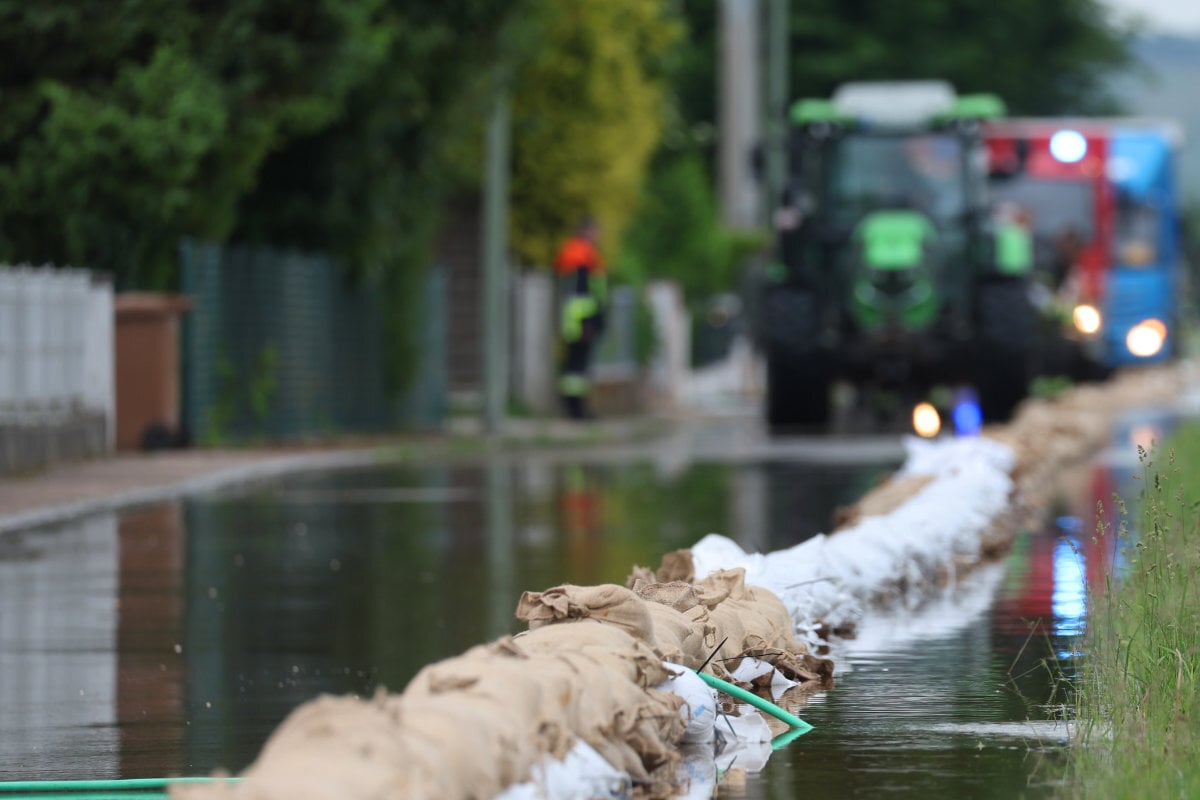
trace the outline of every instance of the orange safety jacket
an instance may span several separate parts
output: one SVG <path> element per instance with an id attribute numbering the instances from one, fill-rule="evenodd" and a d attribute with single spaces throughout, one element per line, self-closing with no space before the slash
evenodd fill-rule
<path id="1" fill-rule="evenodd" d="M 595 245 L 588 239 L 578 236 L 569 239 L 564 243 L 555 260 L 555 267 L 558 274 L 563 276 L 571 274 L 582 268 L 591 273 L 604 273 L 605 265 Z"/>
<path id="2" fill-rule="evenodd" d="M 562 334 L 564 341 L 571 342 L 578 340 L 584 335 L 584 320 L 592 320 L 595 325 L 603 325 L 603 312 L 607 297 L 606 267 L 594 243 L 583 237 L 575 236 L 565 242 L 554 261 L 555 268 L 560 277 L 562 303 Z"/>

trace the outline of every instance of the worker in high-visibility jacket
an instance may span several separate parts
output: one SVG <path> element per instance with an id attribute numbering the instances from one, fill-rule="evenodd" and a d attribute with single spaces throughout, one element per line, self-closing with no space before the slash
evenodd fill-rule
<path id="1" fill-rule="evenodd" d="M 587 219 L 582 222 L 574 235 L 564 243 L 555 260 L 555 268 L 559 278 L 561 310 L 561 338 L 563 343 L 559 389 L 564 410 L 568 417 L 575 419 L 590 418 L 587 400 L 590 390 L 589 370 L 594 347 L 604 327 L 607 290 L 606 268 L 597 246 L 599 227 L 595 220 Z"/>

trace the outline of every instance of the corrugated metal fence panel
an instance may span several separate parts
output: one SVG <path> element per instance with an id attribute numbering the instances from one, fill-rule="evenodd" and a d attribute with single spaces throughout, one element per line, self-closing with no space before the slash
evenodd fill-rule
<path id="1" fill-rule="evenodd" d="M 423 429 L 439 428 L 446 417 L 450 384 L 450 338 L 448 334 L 449 312 L 449 275 L 444 267 L 429 270 L 424 284 L 422 301 L 416 310 L 419 315 L 414 321 L 418 334 L 415 343 L 420 355 L 412 381 L 399 406 L 399 413 L 407 426 Z"/>
<path id="2" fill-rule="evenodd" d="M 61 417 L 85 407 L 87 398 L 84 356 L 87 335 L 86 322 L 92 307 L 91 274 L 83 270 L 0 266 L 0 416 L 15 422 L 28 422 Z M 111 408 L 99 409 L 111 413 Z"/>
<path id="3" fill-rule="evenodd" d="M 597 346 L 593 376 L 598 380 L 632 379 L 638 371 L 635 346 L 635 329 L 638 298 L 636 290 L 631 287 L 615 287 L 610 294 L 604 332 Z"/>
<path id="4" fill-rule="evenodd" d="M 192 301 L 191 311 L 183 318 L 182 343 L 183 398 L 182 421 L 191 435 L 203 437 L 210 428 L 209 416 L 217 399 L 218 364 L 223 333 L 221 279 L 221 249 L 214 245 L 185 240 L 181 247 L 181 289 Z"/>
<path id="5" fill-rule="evenodd" d="M 193 298 L 193 311 L 185 320 L 186 418 L 191 429 L 203 439 L 256 436 L 287 438 L 355 431 L 378 431 L 402 425 L 404 405 L 392 398 L 387 379 L 388 345 L 380 296 L 369 286 L 350 283 L 336 264 L 325 256 L 257 247 L 217 247 L 189 243 L 183 249 L 184 290 Z M 445 358 L 445 343 L 421 350 L 423 358 Z M 444 315 L 445 300 L 422 305 Z M 413 393 L 429 392 L 431 387 L 418 381 Z M 444 415 L 444 387 L 438 399 Z"/>

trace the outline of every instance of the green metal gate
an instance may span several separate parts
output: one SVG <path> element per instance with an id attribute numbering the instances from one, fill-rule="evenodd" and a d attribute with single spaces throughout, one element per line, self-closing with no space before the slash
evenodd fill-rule
<path id="1" fill-rule="evenodd" d="M 420 351 L 415 378 L 403 396 L 390 388 L 387 378 L 388 348 L 380 293 L 365 285 L 351 282 L 328 256 L 258 247 L 223 246 L 185 241 L 182 250 L 182 289 L 194 302 L 184 326 L 184 421 L 198 441 L 253 438 L 288 439 L 409 427 L 435 427 L 441 423 L 445 406 L 444 280 L 432 269 L 421 303 L 410 304 L 424 316 L 411 322 L 418 326 Z"/>

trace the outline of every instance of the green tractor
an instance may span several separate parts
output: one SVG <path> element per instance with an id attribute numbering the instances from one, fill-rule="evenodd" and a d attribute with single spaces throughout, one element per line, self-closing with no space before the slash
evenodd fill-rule
<path id="1" fill-rule="evenodd" d="M 760 332 L 768 369 L 767 420 L 772 429 L 828 424 L 832 411 L 831 388 L 838 380 L 853 385 L 861 396 L 901 397 L 905 408 L 939 387 L 967 387 L 977 393 L 984 419 L 1004 419 L 1025 395 L 1033 374 L 1037 317 L 1031 298 L 1031 245 L 1024 229 L 998 219 L 987 199 L 987 163 L 981 127 L 984 121 L 1004 114 L 1003 102 L 991 95 L 958 96 L 945 82 L 846 83 L 828 100 L 801 100 L 792 106 L 787 185 L 774 221 L 779 234 L 777 258 L 767 271 Z"/>

